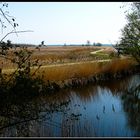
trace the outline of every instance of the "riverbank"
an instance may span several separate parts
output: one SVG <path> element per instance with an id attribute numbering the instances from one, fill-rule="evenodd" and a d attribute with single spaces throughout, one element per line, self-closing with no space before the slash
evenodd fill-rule
<path id="1" fill-rule="evenodd" d="M 30 69 L 30 73 L 26 76 L 24 77 L 22 73 L 19 78 L 15 73 L 16 69 L 16 67 L 11 67 L 11 62 L 8 66 L 8 63 L 4 68 L 4 64 L 3 63 L 3 68 L 1 73 L 5 75 L 6 73 L 7 77 L 6 76 L 5 80 L 9 79 L 9 81 L 11 81 L 10 76 L 14 81 L 10 83 L 14 85 L 8 85 L 10 86 L 14 86 L 14 88 L 19 90 L 19 83 L 22 88 L 25 88 L 26 84 L 28 88 L 27 88 L 26 92 L 30 91 L 31 90 L 32 92 L 32 87 L 37 87 L 39 91 L 39 93 L 41 92 L 45 93 L 57 91 L 61 89 L 66 88 L 80 87 L 92 82 L 94 83 L 100 81 L 111 81 L 109 80 L 120 78 L 127 75 L 135 73 L 134 67 L 135 67 L 137 63 L 136 62 L 132 57 L 123 55 L 120 57 L 116 56 L 113 48 L 109 47 L 107 48 L 103 47 L 97 48 L 92 47 L 92 48 L 88 47 L 82 48 L 83 47 L 77 48 L 72 47 L 74 48 L 61 48 L 58 52 L 58 48 L 42 48 L 38 51 L 34 51 L 34 57 L 38 57 L 37 61 L 41 61 L 42 62 L 41 67 L 35 66 L 31 66 Z M 49 62 L 51 57 L 52 58 L 57 62 L 52 62 L 50 63 L 51 64 L 45 63 L 47 58 L 48 59 L 47 55 L 49 55 Z M 62 63 L 58 62 L 60 56 L 62 56 L 62 55 L 66 57 L 62 57 Z M 43 81 L 43 85 L 40 84 L 39 81 Z M 36 81 L 34 84 L 34 79 L 39 79 Z M 33 61 L 35 58 L 32 57 L 31 60 Z M 17 87 L 16 88 L 15 87 L 15 82 Z M 29 90 L 29 86 L 31 89 Z M 85 58 L 87 59 L 82 59 Z M 21 83 L 24 82 L 26 83 Z M 6 85 L 8 84 L 3 84 Z"/>
<path id="2" fill-rule="evenodd" d="M 73 88 L 77 87 L 78 88 L 86 85 L 90 83 L 99 83 L 103 81 L 109 82 L 109 81 L 121 79 L 128 76 L 136 74 L 140 74 L 140 66 L 134 66 L 129 69 L 122 70 L 115 73 L 109 73 L 107 72 L 99 74 L 93 75 L 95 76 L 91 76 L 84 78 L 76 78 L 70 79 L 64 82 L 63 86 L 61 87 L 64 88 L 71 88 L 75 87 Z"/>
<path id="3" fill-rule="evenodd" d="M 75 65 L 67 66 L 67 65 L 59 67 L 53 67 L 45 69 L 40 69 L 40 72 L 44 74 L 43 75 L 42 77 L 45 82 L 47 82 L 47 91 L 50 92 L 58 91 L 58 90 L 66 88 L 79 88 L 86 85 L 90 83 L 98 83 L 104 81 L 110 81 L 111 83 L 111 80 L 120 79 L 127 76 L 135 74 L 140 72 L 140 66 L 135 64 L 131 61 L 127 59 L 119 59 L 115 60 L 108 62 L 107 61 L 103 62 L 84 64 Z"/>

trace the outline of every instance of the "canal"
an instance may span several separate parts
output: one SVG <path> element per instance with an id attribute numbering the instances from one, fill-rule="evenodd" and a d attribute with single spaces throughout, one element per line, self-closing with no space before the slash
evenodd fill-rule
<path id="1" fill-rule="evenodd" d="M 81 88 L 65 89 L 61 90 L 56 93 L 46 96 L 42 96 L 31 99 L 21 98 L 23 99 L 14 99 L 14 97 L 8 99 L 5 104 L 4 99 L 0 98 L 0 136 L 3 137 L 61 137 L 136 137 L 140 136 L 140 75 L 138 74 L 119 80 L 114 80 L 107 82 L 103 82 L 96 84 L 90 84 Z"/>

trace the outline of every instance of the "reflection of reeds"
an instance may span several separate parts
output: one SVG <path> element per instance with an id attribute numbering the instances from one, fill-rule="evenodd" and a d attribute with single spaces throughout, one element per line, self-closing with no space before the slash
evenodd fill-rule
<path id="1" fill-rule="evenodd" d="M 66 123 L 65 122 L 65 127 L 63 127 L 62 136 L 65 137 L 91 137 L 96 136 L 95 128 L 91 128 L 94 126 L 92 126 L 90 121 L 86 120 L 83 121 L 85 122 L 75 121 L 76 120 L 72 120 L 70 121 Z"/>
<path id="2" fill-rule="evenodd" d="M 111 80 L 111 83 L 110 81 L 108 82 L 102 81 L 104 82 L 99 83 L 99 84 L 102 89 L 106 88 L 104 89 L 109 89 L 111 91 L 113 95 L 115 95 L 119 94 L 120 95 L 122 91 L 127 91 L 127 89 L 130 85 L 130 82 L 132 79 L 131 75 L 130 77 L 126 77 L 122 79 L 115 80 Z"/>
<path id="3" fill-rule="evenodd" d="M 92 98 L 93 100 L 96 95 L 97 98 L 98 94 L 98 87 L 99 86 L 95 85 L 94 86 L 89 84 L 89 85 L 78 88 L 73 89 L 73 90 L 80 99 L 81 100 L 85 102 L 89 102 Z"/>

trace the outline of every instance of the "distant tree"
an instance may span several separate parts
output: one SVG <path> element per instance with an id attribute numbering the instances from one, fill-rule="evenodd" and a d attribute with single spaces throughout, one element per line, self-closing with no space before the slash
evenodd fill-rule
<path id="1" fill-rule="evenodd" d="M 90 42 L 91 41 L 87 40 L 87 46 L 90 46 Z"/>
<path id="2" fill-rule="evenodd" d="M 40 47 L 44 46 L 44 41 L 40 41 L 42 42 L 35 48 L 38 49 L 40 52 Z"/>
<path id="3" fill-rule="evenodd" d="M 96 43 L 94 41 L 93 46 L 96 46 Z"/>
<path id="4" fill-rule="evenodd" d="M 123 53 L 126 53 L 132 55 L 140 65 L 140 2 L 134 2 L 133 4 L 132 2 L 131 9 L 128 9 L 132 11 L 130 12 L 127 11 L 126 20 L 127 18 L 127 23 L 123 29 L 122 30 L 122 36 L 119 42 L 119 43 L 116 44 L 116 47 L 123 47 L 124 49 L 123 48 Z"/>
<path id="5" fill-rule="evenodd" d="M 102 44 L 98 42 L 99 43 L 95 43 L 94 41 L 93 46 L 102 46 Z"/>
<path id="6" fill-rule="evenodd" d="M 102 46 L 102 44 L 100 43 L 96 43 L 96 46 Z"/>
<path id="7" fill-rule="evenodd" d="M 42 40 L 41 45 L 44 46 L 44 41 L 43 42 Z"/>
<path id="8" fill-rule="evenodd" d="M 7 40 L 7 45 L 10 47 L 12 47 L 12 44 L 10 40 Z"/>

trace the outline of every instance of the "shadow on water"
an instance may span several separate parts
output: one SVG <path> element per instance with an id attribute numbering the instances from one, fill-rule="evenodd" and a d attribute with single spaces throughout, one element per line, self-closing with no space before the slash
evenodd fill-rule
<path id="1" fill-rule="evenodd" d="M 48 96 L 33 97 L 27 95 L 22 97 L 18 96 L 2 96 L 0 98 L 0 137 L 24 137 L 28 136 L 35 137 L 41 136 L 42 137 L 83 137 L 81 136 L 87 137 L 110 136 L 114 137 L 121 136 L 140 136 L 140 75 L 135 75 L 124 79 L 107 82 L 103 82 L 94 84 L 90 84 L 81 88 L 65 89 L 59 91 L 59 92 L 52 94 Z"/>
<path id="2" fill-rule="evenodd" d="M 122 98 L 124 111 L 126 112 L 127 116 L 128 125 L 131 129 L 135 130 L 135 136 L 140 136 L 140 84 L 138 83 L 136 83 L 136 84 L 132 86 L 129 90 L 124 93 L 126 94 L 123 94 L 121 98 Z"/>

